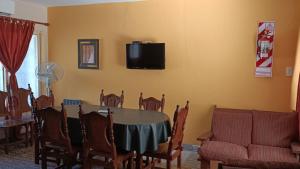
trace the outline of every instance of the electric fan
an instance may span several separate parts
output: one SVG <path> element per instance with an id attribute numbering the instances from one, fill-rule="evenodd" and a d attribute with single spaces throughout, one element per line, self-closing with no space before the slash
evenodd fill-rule
<path id="1" fill-rule="evenodd" d="M 50 88 L 53 83 L 57 81 L 61 80 L 64 74 L 64 72 L 63 68 L 59 65 L 55 63 L 48 62 L 44 62 L 46 63 L 43 63 L 38 66 L 37 67 L 35 71 L 36 76 L 38 79 L 40 81 L 44 83 L 45 83 L 46 88 L 48 97 L 50 94 Z"/>

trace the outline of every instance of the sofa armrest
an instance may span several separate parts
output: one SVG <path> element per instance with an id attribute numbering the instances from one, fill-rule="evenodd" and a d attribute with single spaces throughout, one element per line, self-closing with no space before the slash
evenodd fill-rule
<path id="1" fill-rule="evenodd" d="M 296 154 L 298 160 L 299 162 L 300 156 L 300 142 L 294 142 L 292 143 L 291 144 L 291 149 L 294 154 Z"/>
<path id="2" fill-rule="evenodd" d="M 291 145 L 292 152 L 296 154 L 300 154 L 300 142 L 293 142 Z"/>
<path id="3" fill-rule="evenodd" d="M 209 141 L 212 137 L 213 135 L 211 131 L 210 131 L 208 132 L 207 132 L 198 137 L 197 140 L 200 141 L 200 145 L 205 141 Z"/>

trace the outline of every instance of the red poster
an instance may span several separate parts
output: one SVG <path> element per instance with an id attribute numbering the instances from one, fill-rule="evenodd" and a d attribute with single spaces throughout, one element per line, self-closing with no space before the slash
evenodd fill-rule
<path id="1" fill-rule="evenodd" d="M 272 73 L 273 53 L 273 48 L 275 24 L 274 22 L 259 22 L 258 32 L 257 39 L 257 43 L 256 62 L 256 69 L 255 73 L 256 77 L 272 77 Z"/>

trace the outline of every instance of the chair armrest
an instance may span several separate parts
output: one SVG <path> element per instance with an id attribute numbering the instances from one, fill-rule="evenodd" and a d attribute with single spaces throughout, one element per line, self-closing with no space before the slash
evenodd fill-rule
<path id="1" fill-rule="evenodd" d="M 207 141 L 209 141 L 212 137 L 213 135 L 211 131 L 210 131 L 208 132 L 207 132 L 198 137 L 197 140 L 201 142 L 199 143 L 202 144 L 202 142 Z"/>

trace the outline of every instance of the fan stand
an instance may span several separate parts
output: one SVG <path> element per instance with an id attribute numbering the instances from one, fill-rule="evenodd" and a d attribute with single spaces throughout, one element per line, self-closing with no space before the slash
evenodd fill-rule
<path id="1" fill-rule="evenodd" d="M 50 81 L 47 77 L 46 82 L 46 95 L 49 96 L 50 96 L 50 92 L 51 94 L 50 90 L 51 92 L 50 85 Z"/>

